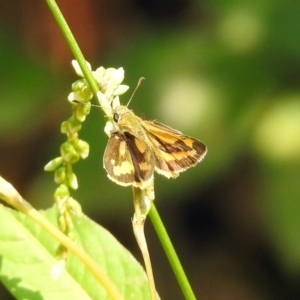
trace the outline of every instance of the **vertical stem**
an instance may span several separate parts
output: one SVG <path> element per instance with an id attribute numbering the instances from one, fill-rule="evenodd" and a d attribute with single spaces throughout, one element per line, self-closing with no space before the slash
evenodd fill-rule
<path id="1" fill-rule="evenodd" d="M 188 280 L 182 266 L 174 248 L 166 230 L 159 215 L 153 202 L 152 203 L 151 208 L 149 212 L 149 216 L 153 225 L 162 245 L 175 275 L 179 284 L 185 299 L 192 300 L 196 300 L 195 296 Z"/>
<path id="2" fill-rule="evenodd" d="M 143 257 L 147 273 L 150 290 L 152 300 L 157 300 L 157 296 L 156 291 L 154 279 L 151 263 L 150 256 L 147 245 L 146 239 L 144 233 L 144 226 L 146 215 L 142 212 L 145 210 L 145 206 L 148 206 L 146 195 L 145 196 L 145 191 L 135 187 L 133 187 L 133 196 L 135 213 L 132 222 L 134 234 L 135 236 Z"/>
<path id="3" fill-rule="evenodd" d="M 46 0 L 47 3 L 51 11 L 67 42 L 74 56 L 78 62 L 83 73 L 95 97 L 99 89 L 97 84 L 86 64 L 85 58 L 84 57 L 71 31 L 63 15 L 58 6 L 54 0 Z"/>

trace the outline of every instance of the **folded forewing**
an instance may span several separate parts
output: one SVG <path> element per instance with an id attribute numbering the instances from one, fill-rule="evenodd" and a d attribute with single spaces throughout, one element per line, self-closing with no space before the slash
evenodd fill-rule
<path id="1" fill-rule="evenodd" d="M 206 153 L 206 146 L 200 141 L 191 137 L 183 135 L 181 132 L 165 125 L 157 122 L 143 121 L 148 136 L 154 149 L 155 159 L 155 168 L 157 172 L 167 177 L 176 177 L 181 172 L 195 165 L 203 159 Z"/>

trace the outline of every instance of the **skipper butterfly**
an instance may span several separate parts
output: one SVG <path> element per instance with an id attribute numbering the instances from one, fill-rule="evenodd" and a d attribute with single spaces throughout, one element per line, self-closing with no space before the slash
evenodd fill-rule
<path id="1" fill-rule="evenodd" d="M 177 177 L 180 173 L 195 165 L 202 160 L 207 152 L 206 146 L 200 141 L 194 138 L 185 135 L 181 132 L 159 122 L 144 120 L 137 116 L 126 106 L 119 105 L 114 109 L 112 121 L 113 127 L 110 133 L 110 137 L 104 155 L 104 166 L 110 179 L 120 185 L 125 186 L 131 185 L 143 189 L 150 185 L 153 181 L 154 171 L 168 178 Z"/>

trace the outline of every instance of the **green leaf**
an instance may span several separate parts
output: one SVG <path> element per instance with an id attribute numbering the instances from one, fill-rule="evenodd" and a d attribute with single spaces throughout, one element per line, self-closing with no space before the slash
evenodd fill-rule
<path id="1" fill-rule="evenodd" d="M 81 300 L 90 299 L 109 299 L 106 291 L 80 260 L 69 251 L 66 266 L 56 280 L 51 273 L 60 258 L 56 253 L 59 243 L 35 222 L 23 214 L 0 205 L 0 279 L 13 295 L 18 299 L 42 300 L 63 299 Z M 82 246 L 107 274 L 125 299 L 150 299 L 147 278 L 141 266 L 123 246 L 106 230 L 85 216 L 73 218 L 74 224 L 74 230 L 77 237 L 77 243 Z M 53 223 L 57 225 L 56 218 L 56 210 L 52 208 L 41 213 Z"/>

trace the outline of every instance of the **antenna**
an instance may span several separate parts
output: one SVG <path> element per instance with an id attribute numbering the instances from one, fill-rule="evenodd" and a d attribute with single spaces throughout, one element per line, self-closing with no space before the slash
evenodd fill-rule
<path id="1" fill-rule="evenodd" d="M 126 106 L 127 106 L 127 108 L 130 103 L 135 93 L 141 84 L 144 79 L 145 81 L 145 78 L 144 77 L 140 77 L 136 87 L 133 92 Z M 80 104 L 96 107 L 101 108 L 101 106 L 99 105 L 91 104 L 90 102 L 88 103 L 82 102 L 84 101 L 76 100 L 72 100 L 71 102 L 75 103 Z"/>
<path id="2" fill-rule="evenodd" d="M 146 78 L 142 77 L 141 78 L 140 77 L 136 87 L 133 92 L 126 106 L 127 107 L 128 107 L 135 93 L 141 84 L 143 80 L 146 80 L 144 79 Z"/>
<path id="3" fill-rule="evenodd" d="M 96 107 L 101 108 L 101 107 L 102 106 L 93 104 L 89 103 L 86 103 L 82 101 L 78 100 L 72 100 L 73 103 L 81 104 L 84 105 Z"/>

